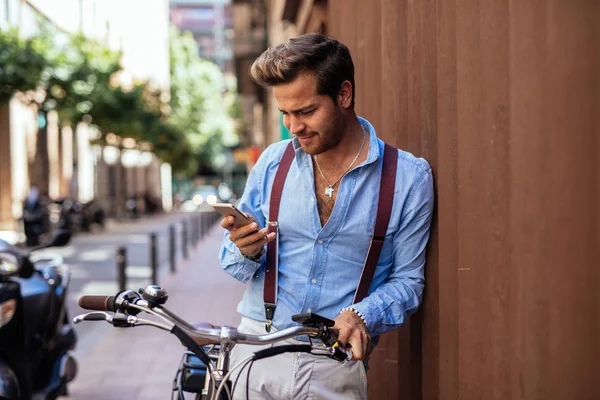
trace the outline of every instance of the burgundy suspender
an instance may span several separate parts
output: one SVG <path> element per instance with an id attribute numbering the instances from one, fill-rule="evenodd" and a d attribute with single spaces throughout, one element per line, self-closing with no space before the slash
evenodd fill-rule
<path id="1" fill-rule="evenodd" d="M 361 276 L 353 302 L 353 304 L 362 301 L 368 294 L 370 286 L 383 245 L 391 213 L 393 202 L 396 178 L 398 152 L 397 149 L 386 143 L 384 153 L 382 171 L 380 182 L 380 188 L 376 218 L 374 234 L 371 240 L 370 245 Z"/>
<path id="2" fill-rule="evenodd" d="M 359 302 L 367 296 L 383 245 L 392 209 L 395 186 L 398 154 L 397 149 L 392 146 L 385 144 L 377 212 L 374 232 L 353 303 Z M 278 236 L 276 239 L 267 244 L 266 270 L 264 284 L 264 297 L 267 333 L 271 327 L 277 300 L 277 286 Z M 286 177 L 295 155 L 291 141 L 285 151 L 277 171 L 271 192 L 268 228 L 270 232 L 278 232 L 278 217 L 281 197 Z"/>
<path id="3" fill-rule="evenodd" d="M 277 278 L 278 274 L 278 236 L 275 239 L 267 244 L 266 270 L 264 284 L 264 293 L 263 297 L 264 301 L 266 318 L 266 331 L 270 332 L 272 321 L 276 306 L 278 282 Z M 269 233 L 274 232 L 278 235 L 278 217 L 283 188 L 287 174 L 295 156 L 296 155 L 291 141 L 287 147 L 280 162 L 273 184 L 270 199 L 269 220 L 267 223 Z"/>

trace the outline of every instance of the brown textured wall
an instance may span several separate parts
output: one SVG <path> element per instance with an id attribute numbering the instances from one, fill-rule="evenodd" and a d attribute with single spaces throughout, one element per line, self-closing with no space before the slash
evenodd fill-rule
<path id="1" fill-rule="evenodd" d="M 597 157 L 600 153 L 600 43 L 598 23 L 600 2 L 592 1 L 453 0 L 329 0 L 327 32 L 349 45 L 356 63 L 357 111 L 373 123 L 383 139 L 429 160 L 436 176 L 437 207 L 427 269 L 426 301 L 420 313 L 397 332 L 385 335 L 372 358 L 370 376 L 370 397 L 376 399 L 599 399 L 600 387 L 593 381 L 599 375 L 600 259 L 600 175 Z"/>

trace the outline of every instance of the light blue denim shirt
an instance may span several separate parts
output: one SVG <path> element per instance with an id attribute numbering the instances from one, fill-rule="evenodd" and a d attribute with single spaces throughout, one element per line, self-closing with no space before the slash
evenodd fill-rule
<path id="1" fill-rule="evenodd" d="M 384 142 L 377 138 L 375 130 L 367 120 L 358 118 L 371 137 L 367 159 L 346 175 L 339 185 L 335 206 L 327 223 L 321 227 L 316 200 L 312 158 L 302 151 L 296 138 L 292 139 L 296 155 L 284 184 L 279 217 L 279 247 L 278 298 L 273 323 L 278 330 L 297 325 L 291 318 L 292 314 L 313 312 L 334 320 L 343 307 L 351 305 L 361 274 L 375 225 Z M 419 306 L 423 294 L 425 254 L 434 204 L 433 180 L 430 167 L 426 161 L 398 149 L 399 154 L 393 208 L 384 244 L 368 296 L 353 306 L 365 316 L 371 337 L 397 328 Z M 238 309 L 242 315 L 260 321 L 265 321 L 263 297 L 265 257 L 257 263 L 246 259 L 229 239 L 226 231 L 219 256 L 222 267 L 235 278 L 248 285 Z M 265 226 L 268 218 L 271 188 L 280 161 L 289 139 L 269 146 L 263 153 L 249 175 L 244 193 L 237 208 L 254 216 L 261 228 Z"/>

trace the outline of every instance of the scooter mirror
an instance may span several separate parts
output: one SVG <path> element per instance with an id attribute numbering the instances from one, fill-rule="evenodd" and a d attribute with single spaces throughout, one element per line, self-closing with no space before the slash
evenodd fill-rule
<path id="1" fill-rule="evenodd" d="M 70 230 L 64 230 L 60 229 L 62 230 L 58 230 L 54 233 L 52 238 L 50 242 L 47 246 L 48 247 L 59 247 L 67 245 L 70 241 L 72 235 Z"/>
<path id="2" fill-rule="evenodd" d="M 21 264 L 17 256 L 11 253 L 7 252 L 0 252 L 0 277 L 7 276 L 15 275 L 19 272 L 21 268 Z"/>
<path id="3" fill-rule="evenodd" d="M 64 246 L 68 244 L 71 238 L 72 234 L 70 230 L 60 229 L 53 233 L 51 240 L 49 242 L 33 248 L 29 250 L 29 254 L 38 250 L 45 249 L 51 247 L 59 247 Z"/>

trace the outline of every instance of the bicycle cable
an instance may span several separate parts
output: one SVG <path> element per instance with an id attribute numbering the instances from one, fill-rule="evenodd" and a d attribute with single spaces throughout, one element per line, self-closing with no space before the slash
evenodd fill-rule
<path id="1" fill-rule="evenodd" d="M 235 392 L 236 387 L 239 380 L 243 371 L 250 362 L 252 362 L 252 359 L 251 359 L 247 361 L 246 361 L 244 365 L 241 368 L 234 382 L 231 393 L 232 393 L 232 397 Z"/>
<path id="2" fill-rule="evenodd" d="M 246 389 L 246 400 L 249 400 L 249 387 L 250 373 L 255 360 L 253 358 L 248 368 L 247 376 Z"/>
<path id="3" fill-rule="evenodd" d="M 236 365 L 228 371 L 228 373 L 224 376 L 222 381 L 219 386 L 214 397 L 214 399 L 218 399 L 220 394 L 223 389 L 223 386 L 225 386 L 227 381 L 232 373 L 234 371 L 238 368 L 243 365 L 248 361 L 250 361 L 254 358 L 254 354 L 251 355 L 241 361 Z M 214 384 L 214 379 L 213 381 L 213 386 Z"/>

